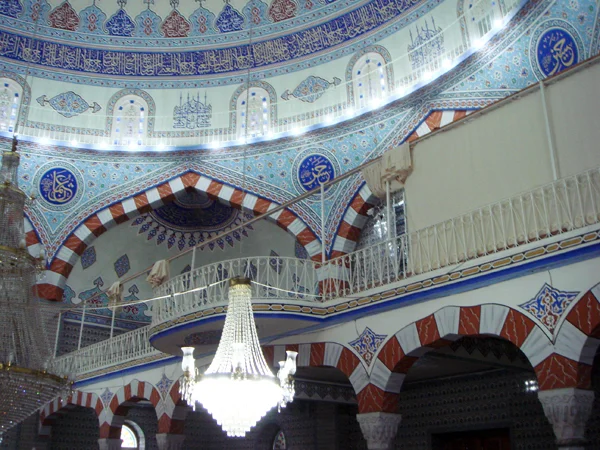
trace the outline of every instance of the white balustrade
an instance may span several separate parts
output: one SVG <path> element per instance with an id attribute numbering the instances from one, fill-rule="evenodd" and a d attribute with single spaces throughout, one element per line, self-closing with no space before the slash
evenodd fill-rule
<path id="1" fill-rule="evenodd" d="M 253 280 L 253 299 L 259 301 L 326 301 L 362 293 L 367 290 L 429 272 L 578 230 L 600 223 L 600 169 L 594 169 L 575 176 L 565 178 L 530 191 L 483 207 L 440 223 L 348 254 L 328 261 L 324 264 L 287 257 L 247 257 L 206 265 L 174 277 L 154 291 L 157 296 L 168 296 L 152 303 L 152 326 L 191 313 L 213 305 L 225 306 L 227 302 L 228 278 L 245 274 Z M 58 374 L 80 375 L 129 361 L 162 354 L 151 346 L 148 340 L 150 325 L 89 346 L 53 360 L 49 370 Z"/>
<path id="2" fill-rule="evenodd" d="M 157 356 L 163 354 L 150 345 L 149 334 L 150 327 L 146 326 L 88 346 L 73 352 L 53 359 L 50 363 L 49 372 L 60 375 L 77 376 L 130 361 L 138 360 L 146 357 Z"/>
<path id="3" fill-rule="evenodd" d="M 600 223 L 600 169 L 594 169 L 578 175 L 565 178 L 530 191 L 492 204 L 440 223 L 360 250 L 331 260 L 321 269 L 327 284 L 322 295 L 324 301 L 362 292 L 368 289 L 401 280 L 405 278 L 482 257 L 596 224 Z"/>
<path id="4" fill-rule="evenodd" d="M 152 326 L 156 324 L 215 305 L 226 306 L 228 299 L 228 279 L 235 276 L 246 276 L 252 280 L 252 294 L 254 300 L 305 301 L 314 301 L 318 298 L 315 292 L 317 284 L 317 273 L 315 269 L 315 263 L 310 260 L 276 256 L 267 257 L 250 257 L 229 260 L 202 266 L 172 278 L 155 290 L 155 296 L 169 296 L 152 303 Z"/>

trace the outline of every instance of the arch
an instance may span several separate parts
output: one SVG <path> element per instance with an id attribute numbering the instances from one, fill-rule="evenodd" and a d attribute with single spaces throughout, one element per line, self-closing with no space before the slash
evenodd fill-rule
<path id="1" fill-rule="evenodd" d="M 333 258 L 352 252 L 355 248 L 361 233 L 363 227 L 368 219 L 367 211 L 373 207 L 379 201 L 372 193 L 364 181 L 352 198 L 343 216 L 335 236 L 330 257 Z M 451 110 L 432 110 L 427 113 L 424 118 L 407 137 L 406 141 L 411 142 L 450 123 L 462 119 L 472 112 L 472 110 L 461 109 Z"/>
<path id="2" fill-rule="evenodd" d="M 267 346 L 262 347 L 265 358 L 268 364 L 272 367 L 279 367 L 278 362 L 285 359 L 285 352 L 289 350 L 298 352 L 297 363 L 297 367 L 317 367 L 326 366 L 333 367 L 338 369 L 347 376 L 356 394 L 360 410 L 362 404 L 368 403 L 368 392 L 366 388 L 369 384 L 369 376 L 363 364 L 353 351 L 346 347 L 338 343 L 332 342 L 322 342 L 320 343 L 298 344 Z"/>
<path id="3" fill-rule="evenodd" d="M 19 109 L 17 117 L 18 128 L 24 127 L 26 124 L 26 119 L 28 115 L 29 107 L 31 103 L 31 89 L 29 85 L 24 78 L 17 74 L 13 72 L 5 71 L 0 71 L 0 79 L 5 78 L 12 81 L 21 88 L 21 95 L 22 99 L 19 103 Z"/>
<path id="4" fill-rule="evenodd" d="M 548 375 L 543 362 L 547 355 L 552 353 L 553 345 L 545 333 L 528 317 L 516 310 L 502 304 L 483 304 L 469 307 L 447 306 L 429 315 L 406 326 L 390 337 L 380 350 L 372 366 L 370 377 L 371 383 L 367 388 L 369 392 L 369 402 L 361 412 L 396 412 L 399 395 L 405 376 L 412 365 L 424 354 L 433 349 L 443 347 L 464 336 L 494 336 L 510 341 L 525 354 L 535 371 L 541 387 Z"/>
<path id="5" fill-rule="evenodd" d="M 113 125 L 115 113 L 115 109 L 120 100 L 128 96 L 132 96 L 141 98 L 147 106 L 146 123 L 146 136 L 151 136 L 154 131 L 155 118 L 156 112 L 156 106 L 154 100 L 146 91 L 139 89 L 132 88 L 130 89 L 123 89 L 112 95 L 107 105 L 107 110 L 105 128 L 106 135 L 112 138 L 113 134 Z"/>
<path id="6" fill-rule="evenodd" d="M 101 400 L 96 394 L 74 390 L 73 394 L 65 399 L 59 397 L 48 403 L 40 410 L 40 422 L 39 433 L 40 437 L 47 439 L 50 437 L 52 426 L 55 420 L 74 406 L 79 406 L 93 409 L 99 419 L 104 407 Z"/>
<path id="7" fill-rule="evenodd" d="M 134 380 L 122 387 L 114 394 L 100 419 L 100 438 L 119 439 L 122 425 L 124 421 L 130 406 L 123 406 L 125 402 L 144 400 L 149 400 L 154 407 L 157 415 L 157 421 L 162 415 L 162 400 L 159 392 L 150 382 Z"/>
<path id="8" fill-rule="evenodd" d="M 238 128 L 238 103 L 244 92 L 248 89 L 255 88 L 259 88 L 267 93 L 268 103 L 267 107 L 268 111 L 268 119 L 269 129 L 274 129 L 277 124 L 277 95 L 275 89 L 270 84 L 263 81 L 257 81 L 252 81 L 243 84 L 236 89 L 232 95 L 230 102 L 230 128 L 233 133 L 237 134 Z"/>
<path id="9" fill-rule="evenodd" d="M 355 90 L 353 73 L 356 65 L 369 54 L 374 54 L 378 56 L 385 65 L 384 70 L 384 77 L 387 87 L 387 92 L 392 92 L 394 88 L 394 78 L 391 55 L 387 49 L 380 45 L 371 45 L 354 54 L 347 64 L 345 73 L 347 94 L 347 104 L 353 106 L 358 106 L 355 96 L 356 95 Z"/>
<path id="10" fill-rule="evenodd" d="M 92 241 L 112 227 L 173 201 L 178 192 L 196 189 L 207 194 L 211 198 L 219 201 L 238 209 L 244 209 L 255 214 L 265 214 L 276 207 L 276 203 L 195 172 L 190 171 L 119 201 L 94 213 L 81 223 L 66 239 L 56 254 L 45 273 L 46 275 L 44 282 L 37 285 L 39 297 L 60 302 L 66 281 L 77 260 Z M 305 247 L 312 258 L 319 261 L 320 244 L 317 235 L 291 210 L 285 209 L 265 217 L 289 232 Z"/>
<path id="11" fill-rule="evenodd" d="M 179 434 L 183 434 L 186 417 L 191 408 L 181 397 L 179 390 L 180 384 L 179 379 L 173 383 L 173 384 L 168 394 L 164 400 L 164 411 L 158 422 L 158 433 Z"/>

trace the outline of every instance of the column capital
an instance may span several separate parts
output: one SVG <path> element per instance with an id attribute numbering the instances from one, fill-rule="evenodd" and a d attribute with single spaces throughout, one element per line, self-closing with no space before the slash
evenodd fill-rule
<path id="1" fill-rule="evenodd" d="M 122 440 L 120 439 L 108 438 L 100 438 L 102 439 L 98 439 L 99 449 L 100 450 L 116 450 L 121 449 Z"/>
<path id="2" fill-rule="evenodd" d="M 538 397 L 543 407 L 544 412 L 549 421 L 552 425 L 559 448 L 570 449 L 584 449 L 583 444 L 585 444 L 585 432 L 586 424 L 591 414 L 594 398 L 594 392 L 590 390 L 586 390 L 574 388 L 563 388 L 559 389 L 547 390 L 538 392 Z"/>
<path id="3" fill-rule="evenodd" d="M 398 427 L 401 421 L 401 415 L 397 414 L 381 412 L 373 412 L 369 413 L 357 414 L 357 418 L 363 434 L 367 442 L 368 450 L 388 450 L 393 448 L 394 439 L 396 435 Z"/>
<path id="4" fill-rule="evenodd" d="M 163 433 L 159 434 L 156 434 L 156 439 L 157 445 L 159 450 L 178 450 L 182 449 L 185 438 L 185 434 L 174 434 Z"/>

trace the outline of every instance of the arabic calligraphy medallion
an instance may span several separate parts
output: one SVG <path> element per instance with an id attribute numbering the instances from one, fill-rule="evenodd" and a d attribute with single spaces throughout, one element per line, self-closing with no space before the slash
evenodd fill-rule
<path id="1" fill-rule="evenodd" d="M 40 196 L 44 201 L 44 206 L 49 209 L 56 210 L 62 210 L 67 209 L 79 200 L 82 194 L 82 178 L 78 171 L 70 165 L 62 164 L 59 166 L 48 166 L 40 168 L 35 177 L 34 182 L 38 187 Z"/>
<path id="2" fill-rule="evenodd" d="M 552 76 L 577 64 L 580 60 L 581 48 L 581 40 L 575 29 L 568 23 L 558 20 L 552 20 L 545 23 L 535 31 L 532 41 L 532 50 L 531 54 L 535 54 L 537 64 L 533 64 L 537 77 L 541 79 Z"/>
<path id="3" fill-rule="evenodd" d="M 302 193 L 317 188 L 322 184 L 332 180 L 340 173 L 339 164 L 333 155 L 326 150 L 320 149 L 311 149 L 300 154 L 296 159 L 293 166 L 293 173 L 297 175 L 294 180 L 294 184 L 298 192 Z"/>

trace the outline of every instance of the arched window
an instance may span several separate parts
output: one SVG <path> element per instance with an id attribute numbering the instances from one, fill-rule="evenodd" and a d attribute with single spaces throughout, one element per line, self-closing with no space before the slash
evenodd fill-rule
<path id="1" fill-rule="evenodd" d="M 21 96 L 22 88 L 11 80 L 1 79 L 2 86 L 0 93 L 0 131 L 13 132 L 16 123 Z"/>
<path id="2" fill-rule="evenodd" d="M 237 133 L 238 137 L 258 137 L 266 135 L 269 131 L 270 117 L 270 97 L 268 93 L 265 89 L 258 87 L 252 87 L 243 91 L 239 96 L 237 102 Z"/>
<path id="3" fill-rule="evenodd" d="M 123 441 L 120 448 L 125 449 L 130 449 L 145 450 L 145 440 L 144 436 L 143 431 L 136 423 L 129 420 L 126 420 L 121 429 L 120 439 Z"/>
<path id="4" fill-rule="evenodd" d="M 120 99 L 114 108 L 112 130 L 112 139 L 114 145 L 142 145 L 147 134 L 147 106 L 143 99 L 133 95 L 129 95 Z"/>
<path id="5" fill-rule="evenodd" d="M 356 107 L 361 108 L 369 106 L 371 102 L 386 98 L 389 88 L 384 58 L 379 54 L 374 52 L 370 52 L 359 58 L 353 67 L 352 76 L 354 87 Z"/>
<path id="6" fill-rule="evenodd" d="M 494 20 L 502 18 L 502 12 L 500 6 L 500 2 L 496 0 L 482 0 L 478 1 L 472 0 L 463 0 L 462 10 L 471 44 L 491 31 L 494 25 Z"/>

